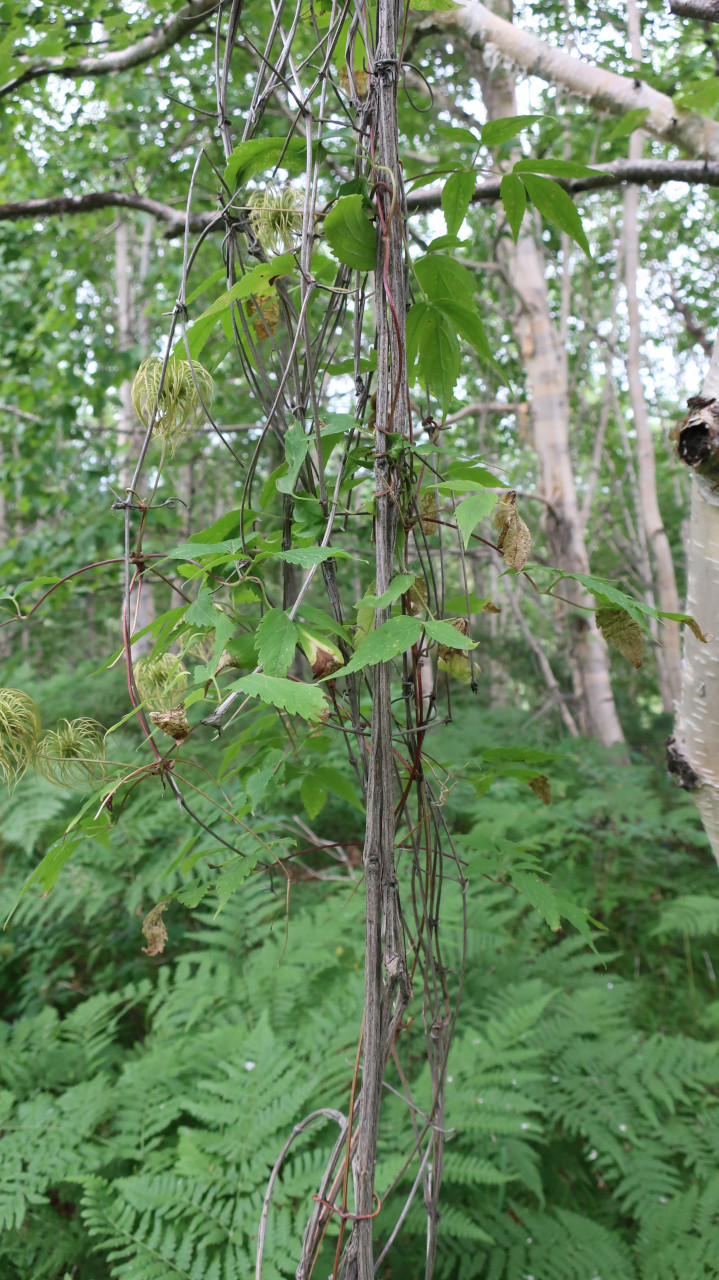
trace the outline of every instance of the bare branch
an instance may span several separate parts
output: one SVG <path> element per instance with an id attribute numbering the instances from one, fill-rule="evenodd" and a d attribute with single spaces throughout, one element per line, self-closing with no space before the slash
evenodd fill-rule
<path id="1" fill-rule="evenodd" d="M 159 221 L 169 223 L 173 235 L 181 235 L 185 227 L 185 211 L 146 197 L 119 191 L 90 192 L 80 196 L 58 196 L 34 199 L 18 202 L 0 204 L 0 220 L 17 220 L 28 218 L 82 214 L 105 208 L 120 208 L 133 209 L 149 213 Z M 200 232 L 215 214 L 194 214 L 190 221 L 190 231 Z"/>
<path id="2" fill-rule="evenodd" d="M 700 186 L 719 187 L 719 161 L 645 159 L 640 161 L 619 160 L 603 165 L 597 165 L 595 174 L 577 179 L 554 179 L 572 195 L 629 184 L 655 186 L 674 181 Z M 149 198 L 122 191 L 100 191 L 77 196 L 57 196 L 0 204 L 0 221 L 82 214 L 105 208 L 124 208 L 142 211 L 167 224 L 167 237 L 181 235 L 185 229 L 185 211 Z M 441 187 L 430 187 L 407 196 L 408 213 L 417 215 L 441 206 Z M 492 203 L 500 198 L 500 176 L 478 184 L 472 197 L 473 203 Z M 226 224 L 216 213 L 207 211 L 193 214 L 188 229 L 195 234 L 201 232 L 216 218 L 218 228 Z"/>
<path id="3" fill-rule="evenodd" d="M 182 9 L 157 26 L 147 35 L 135 43 L 122 49 L 91 56 L 82 57 L 73 62 L 68 62 L 61 56 L 54 56 L 27 64 L 21 73 L 0 87 L 0 98 L 6 96 L 24 84 L 54 74 L 67 78 L 93 77 L 126 70 L 152 61 L 193 31 L 218 7 L 218 0 L 188 0 Z M 22 65 L 25 60 L 17 59 Z"/>
<path id="4" fill-rule="evenodd" d="M 719 0 L 670 0 L 670 10 L 675 16 L 691 18 L 712 22 L 719 22 Z"/>

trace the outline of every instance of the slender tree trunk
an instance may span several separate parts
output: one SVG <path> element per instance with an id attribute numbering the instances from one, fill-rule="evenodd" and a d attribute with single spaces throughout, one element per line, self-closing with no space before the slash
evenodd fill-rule
<path id="1" fill-rule="evenodd" d="M 627 369 L 630 398 L 635 431 L 639 489 L 639 506 L 649 548 L 659 610 L 677 613 L 680 608 L 672 553 L 661 515 L 657 493 L 655 449 L 640 372 L 642 335 L 637 289 L 637 278 L 639 265 L 638 186 L 628 186 L 624 195 L 624 263 L 629 327 Z M 662 647 L 658 656 L 658 666 L 662 699 L 666 710 L 671 711 L 680 694 L 681 680 L 681 650 L 678 624 L 669 622 L 660 631 Z M 638 66 L 641 62 L 640 20 L 635 0 L 628 0 L 627 14 L 632 54 Z M 629 141 L 629 160 L 639 160 L 642 154 L 642 134 L 634 130 Z"/>
<path id="2" fill-rule="evenodd" d="M 410 995 L 400 917 L 395 857 L 394 775 L 393 771 L 391 669 L 387 662 L 374 668 L 372 720 L 368 775 L 366 829 L 363 854 L 366 894 L 364 1033 L 361 1102 L 354 1169 L 357 1219 L 344 1257 L 342 1273 L 346 1280 L 374 1280 L 373 1235 L 374 1185 L 383 1076 L 396 1031 Z M 406 283 L 404 263 L 403 194 L 397 130 L 398 40 L 404 6 L 395 0 L 379 0 L 377 11 L 377 41 L 372 79 L 375 115 L 373 160 L 382 179 L 376 198 L 383 211 L 384 233 L 378 237 L 376 273 L 376 347 L 377 351 L 375 497 L 376 591 L 380 595 L 391 581 L 398 514 L 398 478 L 386 448 L 386 432 L 406 433 L 406 362 L 405 345 Z M 389 619 L 390 609 L 378 609 L 374 620 L 377 627 Z"/>
<path id="3" fill-rule="evenodd" d="M 540 491 L 549 503 L 546 530 L 549 552 L 555 566 L 571 572 L 588 573 L 589 566 L 570 453 L 568 372 L 565 347 L 551 314 L 542 256 L 534 234 L 524 229 L 516 246 L 506 237 L 503 245 L 504 261 L 522 305 L 515 326 L 531 392 L 534 444 L 538 459 Z M 581 680 L 581 692 L 588 728 L 607 746 L 625 741 L 611 690 L 608 650 L 595 624 L 593 599 L 576 583 L 567 591 L 577 610 L 571 614 L 571 642 Z M 489 118 L 516 115 L 515 83 L 512 74 L 504 69 L 491 73 L 483 65 L 477 70 Z M 493 8 L 511 14 L 511 0 L 497 0 Z"/>
<path id="4" fill-rule="evenodd" d="M 119 351 L 127 351 L 135 345 L 138 326 L 136 315 L 136 295 L 133 264 L 133 242 L 132 227 L 122 216 L 116 225 L 115 238 L 118 345 Z M 122 495 L 131 483 L 136 457 L 145 434 L 132 405 L 132 379 L 123 379 L 120 388 L 120 410 L 118 422 L 120 449 L 119 482 Z M 131 630 L 133 634 L 145 628 L 156 617 L 151 580 L 143 575 L 133 596 Z M 150 634 L 139 638 L 133 645 L 133 656 L 138 657 L 149 652 L 154 644 Z M 140 273 L 147 258 L 146 250 Z"/>

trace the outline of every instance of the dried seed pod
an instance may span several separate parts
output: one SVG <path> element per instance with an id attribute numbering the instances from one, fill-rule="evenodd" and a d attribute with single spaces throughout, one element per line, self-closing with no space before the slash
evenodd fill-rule
<path id="1" fill-rule="evenodd" d="M 148 657 L 139 659 L 134 668 L 135 682 L 141 699 L 152 711 L 168 711 L 177 705 L 187 691 L 188 683 L 187 672 L 178 658 L 173 653 L 164 653 L 155 658 Z"/>
<path id="2" fill-rule="evenodd" d="M 165 733 L 176 741 L 183 742 L 189 735 L 190 729 L 184 704 L 180 704 L 167 711 L 150 711 L 149 716 L 150 721 Z"/>
<path id="3" fill-rule="evenodd" d="M 72 721 L 62 719 L 54 730 L 46 733 L 38 745 L 35 761 L 38 772 L 49 781 L 63 786 L 85 789 L 90 782 L 102 776 L 102 763 L 106 757 L 105 730 L 96 720 L 88 718 L 80 718 Z"/>
<path id="4" fill-rule="evenodd" d="M 173 454 L 178 444 L 193 431 L 202 416 L 202 405 L 209 409 L 213 400 L 214 384 L 210 375 L 200 364 L 170 357 L 163 374 L 163 360 L 154 357 L 146 360 L 140 365 L 132 385 L 132 401 L 136 414 L 146 428 L 153 420 L 153 435 L 168 446 Z"/>
<path id="5" fill-rule="evenodd" d="M 246 310 L 248 317 L 254 316 L 252 325 L 255 336 L 258 341 L 266 340 L 276 333 L 279 323 L 280 314 L 278 301 L 275 295 L 258 295 L 256 299 L 250 298 L 247 303 Z"/>
<path id="6" fill-rule="evenodd" d="M 39 711 L 33 700 L 25 692 L 15 689 L 0 689 L 0 777 L 10 786 L 23 775 L 33 760 L 41 730 L 41 720 Z"/>
<path id="7" fill-rule="evenodd" d="M 287 252 L 292 249 L 296 238 L 301 234 L 303 217 L 302 211 L 303 199 L 302 194 L 288 185 L 278 189 L 274 184 L 268 183 L 264 189 L 253 191 L 248 200 L 250 223 L 257 238 L 267 250 L 277 253 Z"/>

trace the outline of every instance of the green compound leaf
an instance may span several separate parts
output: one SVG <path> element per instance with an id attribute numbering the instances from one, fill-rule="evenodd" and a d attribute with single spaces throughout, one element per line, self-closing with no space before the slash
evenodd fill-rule
<path id="1" fill-rule="evenodd" d="M 476 178 L 473 170 L 459 170 L 449 177 L 443 187 L 441 197 L 441 202 L 447 228 L 448 235 L 452 237 L 457 235 L 467 214 L 475 188 Z"/>
<path id="2" fill-rule="evenodd" d="M 360 645 L 352 658 L 339 674 L 346 675 L 389 660 L 412 646 L 419 637 L 422 627 L 418 619 L 406 616 L 399 616 L 391 619 L 372 632 L 368 636 Z"/>
<path id="3" fill-rule="evenodd" d="M 583 250 L 591 259 L 589 246 L 581 222 L 580 216 L 571 198 L 563 188 L 550 179 L 523 172 L 522 179 L 533 205 L 544 218 L 558 227 L 572 238 Z"/>
<path id="4" fill-rule="evenodd" d="M 299 634 L 294 623 L 282 609 L 271 609 L 264 616 L 256 629 L 256 647 L 258 660 L 263 666 L 265 675 L 284 677 L 292 662 Z"/>
<path id="5" fill-rule="evenodd" d="M 477 643 L 453 627 L 449 622 L 441 621 L 425 620 L 424 625 L 424 630 L 431 639 L 444 646 L 454 649 L 470 650 L 477 647 Z"/>
<path id="6" fill-rule="evenodd" d="M 500 195 L 515 244 L 518 239 L 519 232 L 527 205 L 527 196 L 525 186 L 519 178 L 512 174 L 505 174 L 502 179 L 500 185 Z"/>
<path id="7" fill-rule="evenodd" d="M 376 248 L 376 231 L 368 216 L 364 199 L 360 194 L 341 197 L 324 219 L 323 229 L 326 240 L 335 257 L 340 261 L 357 270 L 364 271 L 373 270 L 375 266 Z"/>
<path id="8" fill-rule="evenodd" d="M 327 705 L 325 695 L 317 686 L 284 678 L 279 678 L 253 673 L 233 683 L 230 688 L 246 695 L 259 698 L 263 702 L 274 706 L 291 714 L 296 714 L 309 721 L 321 720 Z"/>

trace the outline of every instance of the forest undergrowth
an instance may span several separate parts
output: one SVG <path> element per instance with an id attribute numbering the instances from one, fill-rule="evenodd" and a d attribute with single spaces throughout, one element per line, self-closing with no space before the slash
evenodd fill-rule
<path id="1" fill-rule="evenodd" d="M 652 759 L 636 749 L 630 763 L 591 742 L 559 738 L 512 707 L 489 708 L 467 695 L 437 748 L 450 771 L 443 802 L 469 882 L 468 960 L 461 1027 L 450 1057 L 438 1275 L 449 1280 L 611 1280 L 719 1276 L 719 1107 L 716 869 L 696 813 Z M 257 875 L 240 895 L 190 911 L 173 901 L 164 915 L 170 941 L 161 957 L 143 953 L 142 919 L 181 882 L 199 851 L 170 797 L 150 788 L 133 793 L 107 844 L 84 842 L 48 897 L 28 893 L 0 942 L 0 1131 L 0 1277 L 4 1280 L 241 1280 L 251 1275 L 266 1182 L 299 1117 L 331 1104 L 346 1111 L 362 1005 L 360 810 L 336 794 L 304 790 L 301 769 L 268 789 L 273 735 L 266 733 L 244 772 L 229 784 L 251 795 L 255 814 L 286 820 L 298 850 L 288 897 L 283 876 Z M 29 774 L 0 808 L 3 919 L 42 850 L 65 829 L 78 798 Z M 336 1133 L 330 1115 L 296 1135 L 281 1169 L 267 1219 L 266 1276 L 292 1276 L 293 1250 Z M 388 1079 L 381 1129 L 378 1240 L 387 1244 L 417 1171 L 403 1169 L 396 1152 L 409 1149 L 417 1116 L 404 1099 L 407 1077 L 397 1057 Z M 405 1280 L 421 1275 L 425 1226 L 421 1202 L 409 1208 L 401 1249 L 388 1249 L 377 1275 Z M 547 804 L 519 777 L 497 775 L 491 762 L 505 741 L 543 754 L 553 799 Z M 419 1030 L 409 1018 L 405 1027 L 415 1107 L 430 1093 Z M 78 706 L 78 678 L 65 675 L 36 686 L 38 704 Z M 448 886 L 440 908 L 457 964 L 462 944 L 459 905 Z M 338 1229 L 330 1224 L 314 1275 L 330 1274 Z M 104 717 L 111 723 L 113 678 L 105 677 Z M 341 766 L 330 748 L 326 768 Z M 562 895 L 551 887 L 561 868 Z"/>

